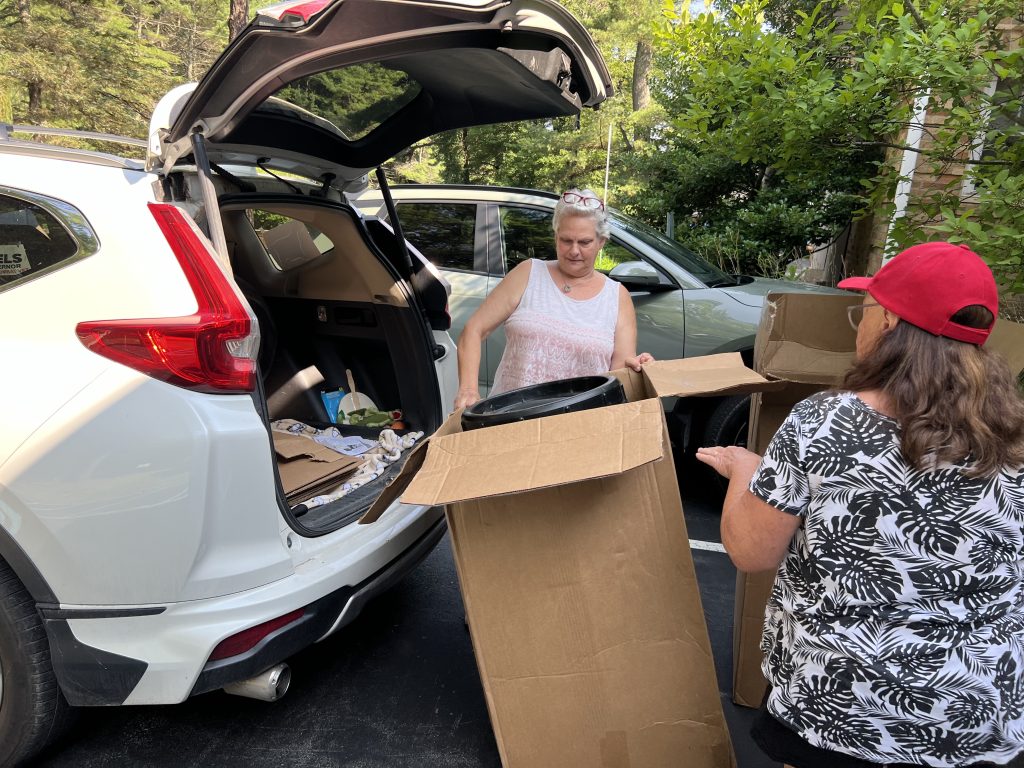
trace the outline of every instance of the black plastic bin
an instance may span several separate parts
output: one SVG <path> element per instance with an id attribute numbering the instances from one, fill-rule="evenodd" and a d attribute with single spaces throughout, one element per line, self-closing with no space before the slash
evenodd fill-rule
<path id="1" fill-rule="evenodd" d="M 614 376 L 600 375 L 558 380 L 513 390 L 481 400 L 465 409 L 462 414 L 461 423 L 464 431 L 503 424 L 624 403 L 626 399 L 622 385 Z"/>

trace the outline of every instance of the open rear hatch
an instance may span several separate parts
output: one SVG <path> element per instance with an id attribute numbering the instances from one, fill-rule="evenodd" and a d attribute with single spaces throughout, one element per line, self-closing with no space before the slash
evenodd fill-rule
<path id="1" fill-rule="evenodd" d="M 147 166 L 169 178 L 178 171 L 200 176 L 204 211 L 214 245 L 244 289 L 268 340 L 261 352 L 264 400 L 273 429 L 283 497 L 293 525 L 306 533 L 323 533 L 351 520 L 373 500 L 400 460 L 348 495 L 311 506 L 325 488 L 357 468 L 332 455 L 327 462 L 314 444 L 281 437 L 297 421 L 295 437 L 325 439 L 334 427 L 320 395 L 352 390 L 352 376 L 380 409 L 403 411 L 397 436 L 437 429 L 443 417 L 435 359 L 444 352 L 431 333 L 447 328 L 446 291 L 425 262 L 406 253 L 400 237 L 375 232 L 343 201 L 342 192 L 362 190 L 369 170 L 422 139 L 442 131 L 481 124 L 572 115 L 600 103 L 611 94 L 610 76 L 589 34 L 567 11 L 547 0 L 309 0 L 260 14 L 229 46 L 199 83 L 176 88 L 159 102 L 151 122 Z M 238 191 L 217 198 L 212 181 L 214 172 Z M 288 181 L 287 173 L 317 182 L 300 187 Z M 292 478 L 302 463 L 323 465 Z M 272 175 L 279 183 L 271 195 L 264 184 Z M 314 470 L 335 473 L 324 484 Z M 236 171 L 239 166 L 262 169 L 256 174 Z M 360 436 L 338 424 L 346 439 Z"/>
<path id="2" fill-rule="evenodd" d="M 566 10 L 547 0 L 428 2 L 401 0 L 333 0 L 308 17 L 277 13 L 281 18 L 259 15 L 230 45 L 196 86 L 172 91 L 157 108 L 150 128 L 149 167 L 167 172 L 192 153 L 191 133 L 204 134 L 212 162 L 266 164 L 317 179 L 329 173 L 342 187 L 419 140 L 442 131 L 481 124 L 572 115 L 602 102 L 612 91 L 610 75 L 590 35 Z"/>

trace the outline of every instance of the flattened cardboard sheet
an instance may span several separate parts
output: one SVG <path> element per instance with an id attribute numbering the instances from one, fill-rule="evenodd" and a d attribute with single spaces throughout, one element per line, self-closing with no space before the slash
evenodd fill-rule
<path id="1" fill-rule="evenodd" d="M 760 646 L 765 617 L 765 608 L 774 584 L 775 572 L 769 571 L 754 573 L 737 572 L 734 618 L 733 649 L 733 700 L 736 705 L 752 708 L 759 708 L 768 687 L 761 668 L 763 657 Z"/>
<path id="2" fill-rule="evenodd" d="M 650 363 L 643 366 L 643 374 L 647 382 L 649 397 L 720 396 L 770 390 L 779 386 L 746 367 L 739 353 L 726 353 L 699 357 Z"/>
<path id="3" fill-rule="evenodd" d="M 403 502 L 431 505 L 515 493 L 616 474 L 662 458 L 662 407 L 658 400 L 649 399 L 636 402 L 463 432 L 431 439 L 426 458 L 402 497 Z"/>
<path id="4" fill-rule="evenodd" d="M 278 470 L 285 495 L 291 503 L 305 500 L 341 482 L 344 477 L 356 470 L 362 460 L 341 454 L 317 443 L 309 437 L 273 431 L 272 435 L 275 451 L 278 457 Z"/>
<path id="5" fill-rule="evenodd" d="M 272 435 L 275 451 L 282 459 L 293 459 L 301 457 L 307 457 L 314 461 L 326 463 L 333 463 L 352 458 L 320 444 L 308 436 L 281 432 L 274 430 Z"/>
<path id="6" fill-rule="evenodd" d="M 278 467 L 283 489 L 288 500 L 293 503 L 305 500 L 338 484 L 347 476 L 355 471 L 359 465 L 360 461 L 345 457 L 344 461 L 329 463 L 316 461 L 303 457 L 279 462 Z"/>
<path id="7" fill-rule="evenodd" d="M 755 367 L 760 374 L 778 379 L 783 389 L 757 394 L 752 401 L 748 448 L 762 455 L 769 442 L 796 403 L 828 386 L 837 384 L 854 359 L 856 333 L 849 324 L 847 307 L 863 302 L 862 295 L 768 294 L 755 344 Z M 765 607 L 774 582 L 774 572 L 749 573 L 737 572 L 733 640 L 733 702 L 739 706 L 760 707 L 767 685 L 761 671 L 762 655 L 760 647 Z"/>
<path id="8" fill-rule="evenodd" d="M 399 474 L 387 485 L 360 520 L 358 524 L 367 524 L 375 522 L 401 495 L 422 465 L 427 453 L 428 441 L 421 441 L 412 450 Z"/>

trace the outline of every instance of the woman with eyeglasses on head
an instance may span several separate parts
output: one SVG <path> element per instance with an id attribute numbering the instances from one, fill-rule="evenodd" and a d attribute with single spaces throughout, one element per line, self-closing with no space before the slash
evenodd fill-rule
<path id="1" fill-rule="evenodd" d="M 933 241 L 904 250 L 870 278 L 849 278 L 838 286 L 866 292 L 863 303 L 851 309 L 849 317 L 857 332 L 855 362 L 839 390 L 821 393 L 796 405 L 761 457 L 739 447 L 699 449 L 697 457 L 730 479 L 721 522 L 723 544 L 740 571 L 777 570 L 762 633 L 763 666 L 770 688 L 751 732 L 767 755 L 796 768 L 1024 765 L 1024 399 L 1004 360 L 983 348 L 998 314 L 997 287 L 988 265 L 966 247 Z"/>
<path id="2" fill-rule="evenodd" d="M 504 323 L 506 344 L 490 394 L 494 394 L 558 379 L 598 374 L 626 366 L 639 371 L 643 363 L 654 360 L 649 353 L 636 354 L 637 329 L 633 303 L 626 288 L 595 270 L 595 261 L 611 232 L 604 204 L 591 189 L 566 191 L 555 206 L 552 225 L 555 234 L 556 260 L 552 262 L 532 259 L 521 262 L 504 277 L 467 322 L 458 341 L 459 388 L 454 407 L 466 407 L 480 400 L 478 385 L 482 341 Z"/>

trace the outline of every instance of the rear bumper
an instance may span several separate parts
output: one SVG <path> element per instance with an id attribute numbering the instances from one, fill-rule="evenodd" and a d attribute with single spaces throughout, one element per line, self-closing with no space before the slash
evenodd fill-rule
<path id="1" fill-rule="evenodd" d="M 442 509 L 395 504 L 378 522 L 367 526 L 352 525 L 350 536 L 315 552 L 289 576 L 262 587 L 206 600 L 173 603 L 162 606 L 100 607 L 41 606 L 55 673 L 69 703 L 80 706 L 132 704 L 169 704 L 253 676 L 323 638 L 355 619 L 367 601 L 394 585 L 428 555 L 447 530 Z M 238 632 L 289 613 L 302 607 L 302 618 L 267 635 L 253 649 L 229 658 L 208 663 L 211 651 L 222 640 Z"/>
<path id="2" fill-rule="evenodd" d="M 204 667 L 191 691 L 191 696 L 225 687 L 229 683 L 249 678 L 284 660 L 353 621 L 369 600 L 385 591 L 402 579 L 432 551 L 447 529 L 446 520 L 442 517 L 399 558 L 355 587 L 344 587 L 305 607 L 301 618 L 269 635 L 252 649 L 244 654 L 208 663 Z"/>

